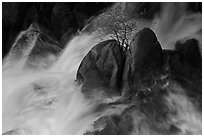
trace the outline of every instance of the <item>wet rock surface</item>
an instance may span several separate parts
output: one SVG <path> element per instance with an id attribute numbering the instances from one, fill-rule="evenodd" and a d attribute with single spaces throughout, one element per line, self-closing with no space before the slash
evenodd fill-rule
<path id="1" fill-rule="evenodd" d="M 129 51 L 123 52 L 114 40 L 110 40 L 104 41 L 95 46 L 86 56 L 81 63 L 77 75 L 77 80 L 82 86 L 82 90 L 85 94 L 87 93 L 104 91 L 109 97 L 118 95 L 111 89 L 118 89 L 115 91 L 119 92 L 120 100 L 116 103 L 121 104 L 129 104 L 122 114 L 104 116 L 95 121 L 93 125 L 95 130 L 93 131 L 87 131 L 87 134 L 113 134 L 187 134 L 192 131 L 183 131 L 178 125 L 171 121 L 171 115 L 175 115 L 171 107 L 169 107 L 169 102 L 165 98 L 172 94 L 176 94 L 176 97 L 182 97 L 185 95 L 193 104 L 198 112 L 201 112 L 202 104 L 202 61 L 198 43 L 195 39 L 190 39 L 178 42 L 175 46 L 175 50 L 168 50 L 162 49 L 153 31 L 148 28 L 145 28 L 136 34 L 131 43 Z M 181 101 L 176 99 L 171 101 L 179 103 Z M 176 112 L 180 114 L 184 112 Z"/>
<path id="2" fill-rule="evenodd" d="M 121 81 L 122 74 L 125 57 L 125 55 L 121 50 L 119 46 L 115 40 L 108 40 L 103 42 L 102 42 L 93 47 L 89 53 L 85 56 L 80 66 L 79 67 L 77 75 L 77 79 L 80 84 L 83 84 L 82 89 L 83 92 L 87 92 L 97 90 L 103 90 L 107 92 L 108 93 L 113 93 L 120 94 L 119 90 L 122 84 Z"/>
<path id="3" fill-rule="evenodd" d="M 135 89 L 139 88 L 137 83 L 145 83 L 150 87 L 153 83 L 147 81 L 152 81 L 153 81 L 154 75 L 158 75 L 158 72 L 160 72 L 162 67 L 162 49 L 153 31 L 148 28 L 144 28 L 144 29 L 137 33 L 133 38 L 131 42 L 130 47 L 129 54 L 127 54 L 126 66 L 125 67 L 123 81 L 128 81 L 128 85 L 123 86 L 125 87 L 124 92 L 126 88 L 131 89 Z"/>
<path id="4" fill-rule="evenodd" d="M 110 40 L 104 41 L 94 46 L 82 61 L 77 74 L 76 79 L 79 85 L 82 85 L 82 92 L 86 95 L 88 94 L 101 95 L 100 92 L 112 101 L 98 105 L 95 111 L 106 111 L 107 108 L 116 109 L 120 109 L 123 111 L 118 114 L 110 113 L 97 119 L 93 124 L 93 130 L 88 131 L 84 134 L 104 135 L 145 134 L 201 134 L 202 130 L 198 130 L 202 125 L 202 116 L 198 115 L 202 113 L 202 58 L 198 41 L 194 39 L 187 39 L 177 42 L 175 46 L 175 50 L 167 50 L 160 48 L 163 46 L 158 41 L 153 31 L 148 28 L 146 28 L 135 35 L 130 44 L 130 49 L 125 52 L 122 50 L 115 40 Z M 2 39 L 2 43 L 3 57 L 5 57 L 9 51 L 13 59 L 26 58 L 26 64 L 33 67 L 38 67 L 47 68 L 55 61 L 68 41 L 80 30 L 87 24 L 89 18 L 97 14 L 104 8 L 112 4 L 110 3 L 89 3 L 94 10 L 90 9 L 87 3 L 5 3 L 2 4 L 2 30 L 3 34 Z M 152 19 L 159 10 L 161 10 L 160 3 L 125 3 L 123 8 L 132 16 L 138 15 L 144 18 Z M 202 3 L 189 3 L 185 6 L 191 12 L 201 12 L 202 8 Z M 23 129 L 15 129 L 2 134 L 19 134 L 32 133 Z M 15 38 L 21 30 L 25 30 L 16 41 L 15 45 L 11 48 Z M 44 87 L 40 85 L 34 85 L 35 90 L 42 90 Z M 29 43 L 36 41 L 33 48 Z M 119 108 L 122 104 L 126 107 L 123 109 Z M 120 97 L 116 101 L 112 97 Z M 37 22 L 38 24 L 32 23 Z"/>
<path id="5" fill-rule="evenodd" d="M 197 120 L 202 112 L 202 60 L 198 42 L 194 39 L 190 39 L 178 42 L 175 46 L 175 50 L 168 50 L 162 49 L 153 31 L 148 28 L 144 28 L 132 39 L 129 50 L 124 52 L 115 39 L 103 41 L 94 46 L 83 59 L 78 69 L 76 80 L 82 87 L 82 91 L 86 97 L 93 98 L 96 96 L 104 96 L 107 98 L 117 97 L 118 99 L 102 103 L 93 111 L 95 113 L 109 109 L 113 111 L 117 109 L 122 110 L 121 113 L 107 113 L 107 115 L 101 116 L 92 123 L 93 129 L 83 134 L 100 135 L 130 135 L 135 134 L 139 135 L 150 134 L 191 134 L 195 134 L 194 128 L 199 125 L 194 125 L 190 131 L 182 128 L 189 119 Z M 37 24 L 32 24 L 29 28 L 20 35 L 13 47 L 10 53 L 16 59 L 28 56 L 26 63 L 33 67 L 37 66 L 41 63 L 36 60 L 43 61 L 43 57 L 47 58 L 49 54 L 57 57 L 61 50 L 59 43 L 54 39 L 50 33 Z M 2 134 L 20 134 L 24 131 L 13 130 Z M 34 47 L 27 45 L 35 41 Z M 35 86 L 36 90 L 40 89 L 43 87 Z M 28 64 L 31 62 L 36 62 L 37 64 Z M 200 134 L 199 130 L 196 134 Z M 42 66 L 47 67 L 50 65 Z M 34 59 L 35 61 L 30 61 Z"/>

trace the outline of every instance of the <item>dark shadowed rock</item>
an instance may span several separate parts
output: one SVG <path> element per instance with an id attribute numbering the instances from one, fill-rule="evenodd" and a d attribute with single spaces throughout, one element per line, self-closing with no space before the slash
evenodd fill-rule
<path id="1" fill-rule="evenodd" d="M 190 39 L 183 42 L 177 42 L 175 47 L 177 48 L 174 50 L 163 50 L 163 56 L 167 56 L 166 57 L 165 61 L 167 65 L 168 63 L 169 70 L 168 74 L 169 73 L 175 77 L 182 79 L 187 80 L 193 81 L 201 79 L 202 67 L 202 60 L 201 55 L 198 44 L 198 41 L 197 41 L 193 39 Z"/>
<path id="2" fill-rule="evenodd" d="M 85 134 L 103 135 L 124 135 L 131 134 L 131 132 L 133 128 L 132 120 L 133 120 L 131 116 L 130 115 L 132 114 L 123 113 L 125 114 L 118 115 L 114 114 L 116 115 L 105 116 L 100 118 L 95 121 L 93 126 L 94 126 L 95 131 L 90 131 Z"/>
<path id="3" fill-rule="evenodd" d="M 144 29 L 137 33 L 132 40 L 130 46 L 130 50 L 128 55 L 127 55 L 125 67 L 123 77 L 123 82 L 126 82 L 123 86 L 123 91 L 128 90 L 129 90 L 131 86 L 133 89 L 137 87 L 137 84 L 143 81 L 144 79 L 145 83 L 147 83 L 146 79 L 152 79 L 161 69 L 162 65 L 162 49 L 156 37 L 156 36 L 152 30 L 148 28 L 144 28 Z M 148 86 L 152 85 L 151 80 L 149 80 L 150 82 L 151 83 L 147 84 Z"/>
<path id="4" fill-rule="evenodd" d="M 82 84 L 83 82 L 83 86 L 82 89 L 85 93 L 85 91 L 90 91 L 96 89 L 102 89 L 106 91 L 106 92 L 117 91 L 117 93 L 121 93 L 118 91 L 121 85 L 121 78 L 123 70 L 124 60 L 124 56 L 119 46 L 115 40 L 108 40 L 100 43 L 93 47 L 90 52 L 86 55 L 82 62 L 78 70 L 77 77 L 77 81 Z"/>
<path id="5" fill-rule="evenodd" d="M 189 39 L 182 43 L 183 42 L 178 42 L 176 45 L 176 51 L 178 51 L 181 57 L 180 56 L 182 64 L 184 67 L 185 65 L 184 69 L 189 69 L 187 70 L 186 71 L 187 75 L 191 78 L 195 76 L 195 73 L 200 73 L 201 75 L 202 67 L 202 59 L 199 47 L 198 41 L 194 39 Z"/>
<path id="6" fill-rule="evenodd" d="M 149 71 L 151 71 L 161 67 L 162 59 L 162 49 L 156 37 L 156 36 L 152 30 L 148 28 L 144 28 L 144 29 L 137 33 L 132 40 L 130 45 L 131 59 L 131 69 L 132 73 L 134 73 L 136 81 L 140 79 L 145 76 L 145 74 Z"/>
<path id="7" fill-rule="evenodd" d="M 198 107 L 198 110 L 201 110 L 202 106 L 201 99 L 202 101 L 202 59 L 201 54 L 199 48 L 198 41 L 194 39 L 187 39 L 189 40 L 181 41 L 177 42 L 176 46 L 175 47 L 176 49 L 171 51 L 165 50 L 164 50 L 162 55 L 167 56 L 166 61 L 165 61 L 169 68 L 168 69 L 168 74 L 171 78 L 173 80 L 178 82 L 181 86 L 185 88 L 186 93 L 192 100 L 196 107 Z"/>

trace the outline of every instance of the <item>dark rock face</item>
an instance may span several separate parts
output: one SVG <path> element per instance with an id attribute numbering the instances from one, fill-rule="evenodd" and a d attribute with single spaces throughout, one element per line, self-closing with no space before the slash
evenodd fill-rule
<path id="1" fill-rule="evenodd" d="M 84 90 L 88 88 L 84 87 L 90 87 L 87 89 L 93 89 L 101 87 L 107 87 L 111 89 L 116 89 L 121 92 L 126 91 L 131 88 L 137 88 L 131 86 L 136 86 L 139 82 L 147 77 L 150 78 L 149 76 L 153 77 L 154 74 L 151 72 L 156 72 L 160 71 L 162 64 L 162 50 L 160 45 L 153 31 L 147 28 L 143 29 L 143 30 L 136 34 L 132 41 L 130 46 L 130 50 L 126 57 L 126 61 L 124 61 L 125 57 L 125 54 L 120 48 L 116 41 L 110 40 L 102 42 L 97 45 L 89 52 L 80 65 L 79 70 L 77 76 L 77 80 L 83 83 Z"/>
<path id="2" fill-rule="evenodd" d="M 129 63 L 131 79 L 130 84 L 134 86 L 136 85 L 133 85 L 139 82 L 147 77 L 149 79 L 159 71 L 161 71 L 162 63 L 162 49 L 153 31 L 148 28 L 144 28 L 144 29 L 137 33 L 132 40 L 130 46 L 130 54 L 128 54 L 130 57 L 126 59 L 130 59 L 129 60 L 127 64 Z"/>
<path id="3" fill-rule="evenodd" d="M 189 39 L 182 42 L 177 42 L 175 51 L 163 51 L 163 54 L 167 54 L 168 58 L 166 62 L 168 63 L 168 72 L 171 79 L 178 81 L 180 85 L 186 89 L 188 97 L 197 102 L 195 106 L 199 108 L 199 111 L 202 107 L 202 60 L 201 53 L 200 53 L 198 41 L 194 39 Z"/>
<path id="4" fill-rule="evenodd" d="M 115 40 L 109 40 L 102 42 L 93 47 L 90 52 L 86 55 L 81 64 L 78 70 L 77 77 L 77 81 L 78 79 L 79 83 L 83 83 L 83 85 L 82 89 L 84 92 L 89 91 L 96 89 L 103 89 L 103 90 L 113 92 L 121 87 L 121 82 L 120 80 L 122 75 L 124 62 L 124 55 L 121 51 L 120 47 L 119 46 Z M 120 93 L 119 91 L 117 94 Z"/>
<path id="5" fill-rule="evenodd" d="M 101 130 L 94 131 L 94 133 L 88 132 L 85 134 L 102 135 L 125 135 L 129 134 L 133 127 L 131 120 L 132 120 L 131 116 L 130 116 L 126 113 L 127 114 L 122 114 L 122 116 L 118 115 L 112 115 L 109 117 L 103 117 L 97 120 L 95 124 L 94 122 L 94 126 L 97 130 L 97 128 L 101 128 L 100 125 L 104 125 L 103 129 Z"/>
<path id="6" fill-rule="evenodd" d="M 183 67 L 183 75 L 182 72 L 177 72 L 180 70 L 175 70 L 176 68 L 173 69 L 176 71 L 173 73 L 179 73 L 185 77 L 187 77 L 189 79 L 197 79 L 200 75 L 201 77 L 202 67 L 202 59 L 201 54 L 199 48 L 198 42 L 194 39 L 188 39 L 190 40 L 186 40 L 184 43 L 178 42 L 176 45 L 176 50 L 179 54 L 179 57 L 181 65 L 179 65 Z M 175 74 L 178 75 L 180 74 Z"/>
<path id="7" fill-rule="evenodd" d="M 175 50 L 166 50 L 162 49 L 153 31 L 148 28 L 145 28 L 137 33 L 131 42 L 129 51 L 123 53 L 120 48 L 114 40 L 110 40 L 104 41 L 96 45 L 86 56 L 81 63 L 77 75 L 77 81 L 83 86 L 82 91 L 90 93 L 94 88 L 96 92 L 100 92 L 100 89 L 104 90 L 107 95 L 111 97 L 111 92 L 116 91 L 120 93 L 120 99 L 111 104 L 105 104 L 108 106 L 118 107 L 114 103 L 119 104 L 130 104 L 127 108 L 123 110 L 121 114 L 115 114 L 104 116 L 94 122 L 94 131 L 87 131 L 87 134 L 113 135 L 130 134 L 186 134 L 180 128 L 178 124 L 171 120 L 170 116 L 174 116 L 176 112 L 169 106 L 166 97 L 168 98 L 169 93 L 183 97 L 184 93 L 194 106 L 197 112 L 201 114 L 202 106 L 202 60 L 197 40 L 189 39 L 182 42 L 177 42 Z M 103 107 L 99 106 L 98 111 L 100 111 Z M 180 102 L 180 100 L 171 100 L 176 101 Z"/>
<path id="8" fill-rule="evenodd" d="M 161 65 L 161 61 L 162 49 L 153 31 L 148 28 L 144 28 L 144 29 L 137 33 L 132 40 L 130 45 L 131 59 L 131 69 L 132 73 L 137 73 L 138 70 L 139 71 L 141 75 L 138 79 L 144 75 L 142 71 L 147 71 L 153 69 L 155 68 L 153 67 L 160 67 Z M 137 75 L 139 74 L 135 74 Z"/>
<path id="9" fill-rule="evenodd" d="M 126 55 L 121 51 L 119 46 L 117 45 L 116 41 L 110 40 L 102 42 L 97 45 L 89 52 L 80 65 L 79 70 L 77 76 L 77 80 L 83 84 L 83 89 L 101 89 L 105 88 L 108 93 L 110 89 L 117 89 L 120 93 L 129 96 L 133 94 L 137 94 L 143 98 L 144 95 L 150 91 L 161 78 L 161 76 L 167 75 L 172 78 L 183 83 L 182 81 L 192 81 L 201 84 L 201 76 L 202 70 L 201 55 L 199 50 L 198 41 L 191 39 L 187 40 L 183 43 L 179 42 L 176 45 L 176 50 L 162 50 L 161 46 L 158 41 L 153 31 L 148 28 L 145 28 L 138 33 L 137 33 L 131 42 L 130 46 L 130 50 L 126 52 Z"/>

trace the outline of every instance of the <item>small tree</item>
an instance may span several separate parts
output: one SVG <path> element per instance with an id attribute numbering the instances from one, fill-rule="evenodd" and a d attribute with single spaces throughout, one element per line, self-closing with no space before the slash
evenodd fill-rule
<path id="1" fill-rule="evenodd" d="M 136 19 L 131 19 L 125 14 L 120 6 L 120 5 L 113 9 L 110 9 L 104 12 L 95 18 L 91 20 L 92 26 L 98 34 L 108 37 L 116 39 L 118 43 L 121 47 L 123 50 L 127 50 L 129 43 L 129 39 L 130 41 L 133 34 L 132 32 L 137 29 L 137 26 Z"/>

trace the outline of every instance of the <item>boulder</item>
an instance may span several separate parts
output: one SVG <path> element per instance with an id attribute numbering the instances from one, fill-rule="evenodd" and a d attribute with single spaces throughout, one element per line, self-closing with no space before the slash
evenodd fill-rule
<path id="1" fill-rule="evenodd" d="M 201 53 L 199 48 L 199 44 L 197 40 L 193 39 L 189 39 L 183 42 L 178 42 L 176 45 L 176 51 L 178 51 L 179 52 L 182 59 L 182 63 L 187 67 L 184 68 L 194 69 L 194 75 L 196 70 L 197 73 L 201 73 L 202 67 L 202 60 Z M 192 70 L 188 70 L 188 74 L 186 75 L 192 75 L 192 72 L 189 72 Z"/>
<path id="2" fill-rule="evenodd" d="M 149 71 L 155 70 L 156 68 L 160 68 L 162 63 L 162 50 L 161 46 L 158 41 L 156 37 L 156 36 L 152 30 L 148 28 L 144 28 L 144 29 L 137 33 L 132 40 L 130 45 L 131 59 L 131 69 L 132 73 L 136 76 L 136 81 L 140 79 Z"/>
<path id="3" fill-rule="evenodd" d="M 100 42 L 99 44 L 95 45 L 85 57 L 82 61 L 79 67 L 77 74 L 77 81 L 81 84 L 83 84 L 82 89 L 83 92 L 89 91 L 93 91 L 94 89 L 99 90 L 101 89 L 107 92 L 111 93 L 115 93 L 117 94 L 121 92 L 117 91 L 120 89 L 121 83 L 121 79 L 123 71 L 124 61 L 124 53 L 122 52 L 120 47 L 115 40 L 108 40 L 106 41 Z"/>
<path id="4" fill-rule="evenodd" d="M 114 114 L 116 115 L 105 116 L 100 118 L 95 121 L 93 125 L 94 129 L 94 131 L 90 131 L 86 132 L 86 134 L 91 135 L 126 135 L 130 134 L 133 128 L 132 120 L 134 120 L 128 115 L 123 115 L 125 114 L 120 115 Z"/>
<path id="5" fill-rule="evenodd" d="M 125 82 L 123 86 L 123 91 L 125 92 L 130 89 L 134 89 L 136 88 L 138 83 L 141 83 L 141 81 L 154 78 L 154 74 L 155 75 L 161 71 L 162 65 L 162 49 L 156 37 L 156 36 L 152 30 L 148 28 L 144 28 L 134 36 L 130 44 L 130 50 L 127 56 L 126 61 L 125 67 L 123 75 L 123 82 Z M 146 84 L 149 86 L 151 85 Z M 147 80 L 150 81 L 152 80 Z"/>
<path id="6" fill-rule="evenodd" d="M 168 60 L 164 61 L 168 63 L 170 74 L 173 76 L 180 79 L 194 81 L 201 79 L 202 67 L 202 61 L 201 54 L 199 48 L 198 43 L 199 42 L 194 39 L 187 39 L 189 40 L 182 41 L 178 41 L 175 46 L 175 50 L 169 51 L 163 51 L 163 55 L 164 54 L 168 55 Z"/>
<path id="7" fill-rule="evenodd" d="M 181 41 L 177 42 L 175 46 L 175 51 L 168 52 L 169 56 L 169 60 L 167 61 L 169 66 L 170 74 L 173 80 L 177 81 L 184 89 L 185 87 L 185 92 L 191 100 L 194 100 L 192 102 L 196 104 L 194 105 L 200 109 L 197 110 L 201 110 L 202 106 L 202 58 L 201 53 L 199 49 L 199 45 L 197 40 L 193 39 L 187 39 L 189 40 Z"/>

